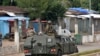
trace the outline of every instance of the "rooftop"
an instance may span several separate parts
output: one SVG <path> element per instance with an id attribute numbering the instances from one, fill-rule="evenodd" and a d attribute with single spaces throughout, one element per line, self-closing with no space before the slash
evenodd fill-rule
<path id="1" fill-rule="evenodd" d="M 6 11 L 16 13 L 25 13 L 25 11 L 21 8 L 14 6 L 0 6 L 0 11 Z"/>

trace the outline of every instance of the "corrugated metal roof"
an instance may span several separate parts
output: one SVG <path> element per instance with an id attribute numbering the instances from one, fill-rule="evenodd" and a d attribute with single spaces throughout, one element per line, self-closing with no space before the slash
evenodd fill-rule
<path id="1" fill-rule="evenodd" d="M 18 13 L 25 13 L 24 9 L 14 6 L 0 6 L 0 10 L 9 11 L 9 12 Z"/>

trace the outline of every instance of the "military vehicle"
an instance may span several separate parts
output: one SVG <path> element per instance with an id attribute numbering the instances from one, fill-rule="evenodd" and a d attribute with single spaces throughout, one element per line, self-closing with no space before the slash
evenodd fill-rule
<path id="1" fill-rule="evenodd" d="M 76 47 L 74 40 L 73 42 L 73 38 L 64 36 L 60 36 L 54 37 L 56 36 L 41 35 L 35 35 L 31 37 L 28 37 L 25 41 L 24 46 L 24 50 L 25 56 L 32 56 L 45 55 L 51 55 L 49 56 L 53 55 L 58 56 L 62 56 L 64 54 L 68 54 L 77 53 L 78 51 L 77 45 Z"/>

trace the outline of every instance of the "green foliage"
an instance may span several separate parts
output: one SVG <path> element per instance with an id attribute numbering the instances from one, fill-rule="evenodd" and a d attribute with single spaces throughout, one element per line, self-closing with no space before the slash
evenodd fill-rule
<path id="1" fill-rule="evenodd" d="M 94 1 L 96 0 L 91 0 L 91 4 L 92 2 L 91 7 L 92 9 L 98 11 L 99 9 L 99 5 L 100 1 L 98 0 Z"/>
<path id="2" fill-rule="evenodd" d="M 19 7 L 22 7 L 26 9 L 26 11 L 28 11 L 31 18 L 35 18 L 34 17 L 36 18 L 41 17 L 41 14 L 44 13 L 48 6 L 48 0 L 26 0 L 28 1 L 24 0 L 19 0 L 21 1 L 17 1 Z"/>
<path id="3" fill-rule="evenodd" d="M 89 8 L 89 0 L 80 0 L 80 5 L 81 3 L 80 7 L 87 8 Z"/>
<path id="4" fill-rule="evenodd" d="M 57 21 L 58 17 L 64 17 L 64 13 L 66 12 L 66 7 L 61 4 L 63 3 L 57 2 L 54 3 L 53 1 L 53 4 L 50 4 L 46 11 L 42 16 L 48 20 Z"/>
<path id="5" fill-rule="evenodd" d="M 80 7 L 81 3 L 80 5 L 80 0 L 69 0 L 70 4 L 71 2 L 71 7 Z"/>
<path id="6" fill-rule="evenodd" d="M 56 19 L 57 19 L 58 15 L 59 16 L 63 17 L 63 12 L 64 14 L 65 9 L 64 8 L 74 7 L 78 7 L 89 8 L 89 0 L 12 0 L 14 1 L 13 4 L 14 5 L 16 5 L 23 8 L 27 11 L 29 12 L 29 16 L 32 18 L 43 17 L 41 18 L 53 19 L 51 20 Z M 98 0 L 94 1 L 96 0 L 91 0 L 91 9 L 98 11 L 100 11 L 100 1 Z M 6 5 L 4 6 L 8 5 L 7 6 L 10 5 L 11 5 L 11 0 L 0 0 L 0 4 L 2 5 Z M 64 11 L 62 11 L 63 9 Z"/>
<path id="7" fill-rule="evenodd" d="M 79 7 L 88 8 L 88 10 L 90 5 L 89 4 L 91 3 L 91 9 L 93 10 L 100 11 L 100 0 L 91 0 L 91 1 L 90 3 L 90 0 L 69 0 L 70 4 L 71 2 L 71 7 Z"/>
<path id="8" fill-rule="evenodd" d="M 4 5 L 10 5 L 10 0 L 3 0 L 2 5 L 6 6 Z"/>
<path id="9" fill-rule="evenodd" d="M 5 6 L 16 6 L 17 4 L 15 0 L 10 1 L 12 0 L 2 0 L 2 5 Z"/>
<path id="10" fill-rule="evenodd" d="M 16 0 L 18 4 L 19 7 L 25 8 L 25 10 L 29 12 L 29 16 L 32 18 L 40 18 L 38 17 L 44 18 L 50 20 L 57 19 L 58 15 L 59 17 L 63 17 L 64 14 L 66 9 L 64 8 L 67 7 L 66 3 L 68 2 L 63 2 L 66 0 L 62 0 L 62 3 L 61 0 L 26 0 L 28 1 L 24 0 L 19 0 L 21 1 Z"/>
<path id="11" fill-rule="evenodd" d="M 0 0 L 0 5 L 4 4 L 3 3 L 3 0 Z"/>
<path id="12" fill-rule="evenodd" d="M 83 56 L 81 55 L 87 56 L 89 54 L 100 52 L 100 49 L 95 49 L 97 50 L 92 50 L 79 53 L 72 54 L 69 56 Z"/>

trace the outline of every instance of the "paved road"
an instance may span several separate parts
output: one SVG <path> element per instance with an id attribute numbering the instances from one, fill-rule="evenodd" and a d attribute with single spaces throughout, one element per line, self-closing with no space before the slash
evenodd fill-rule
<path id="1" fill-rule="evenodd" d="M 82 52 L 91 50 L 100 49 L 100 42 L 95 42 L 97 43 L 87 43 L 82 45 L 78 45 L 79 52 Z M 18 54 L 8 55 L 6 56 L 24 56 L 24 54 L 22 53 Z M 68 55 L 63 55 L 66 56 Z"/>
<path id="2" fill-rule="evenodd" d="M 82 45 L 78 45 L 79 52 L 82 52 L 90 50 L 100 49 L 100 42 L 96 42 L 94 43 L 87 43 Z"/>
<path id="3" fill-rule="evenodd" d="M 6 55 L 7 56 L 24 56 L 24 53 L 20 53 L 18 54 Z"/>

